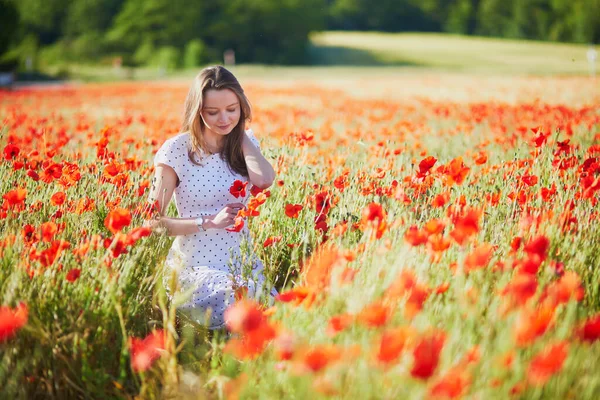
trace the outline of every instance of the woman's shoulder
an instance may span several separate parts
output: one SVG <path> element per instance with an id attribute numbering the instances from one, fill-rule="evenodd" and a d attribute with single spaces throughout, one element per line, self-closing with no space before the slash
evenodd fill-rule
<path id="1" fill-rule="evenodd" d="M 175 151 L 184 151 L 188 148 L 189 140 L 189 135 L 186 131 L 182 133 L 179 133 L 164 140 L 163 145 L 162 143 L 161 148 L 164 151 L 168 150 L 172 152 Z"/>
<path id="2" fill-rule="evenodd" d="M 187 132 L 180 132 L 168 138 L 164 141 L 165 145 L 166 143 L 173 144 L 186 144 L 189 140 L 189 133 Z"/>
<path id="3" fill-rule="evenodd" d="M 187 131 L 183 133 L 179 133 L 166 139 L 159 148 L 156 153 L 154 159 L 154 164 L 163 163 L 169 165 L 179 162 L 187 155 L 188 142 L 188 136 Z"/>

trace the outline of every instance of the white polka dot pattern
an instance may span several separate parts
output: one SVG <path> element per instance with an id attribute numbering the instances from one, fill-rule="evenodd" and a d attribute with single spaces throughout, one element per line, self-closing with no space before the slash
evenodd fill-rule
<path id="1" fill-rule="evenodd" d="M 189 235 L 176 236 L 166 260 L 167 266 L 166 278 L 170 275 L 169 270 L 175 267 L 179 273 L 179 282 L 183 290 L 193 291 L 191 299 L 180 307 L 200 323 L 204 323 L 204 313 L 210 309 L 210 319 L 208 324 L 210 329 L 221 328 L 224 324 L 224 311 L 233 301 L 234 296 L 232 285 L 248 287 L 248 296 L 253 297 L 259 295 L 264 282 L 262 262 L 253 254 L 253 271 L 251 279 L 242 279 L 242 269 L 239 262 L 241 241 L 243 237 L 253 244 L 248 230 L 246 226 L 239 232 L 230 232 L 223 229 L 213 229 Z M 179 178 L 180 184 L 174 189 L 174 199 L 179 217 L 185 218 L 217 214 L 226 204 L 240 202 L 246 204 L 250 196 L 250 182 L 246 188 L 246 197 L 235 198 L 228 190 L 235 180 L 248 181 L 248 178 L 231 171 L 219 154 L 204 156 L 200 166 L 193 164 L 188 158 L 189 133 L 182 133 L 165 141 L 154 157 L 154 165 L 165 164 L 173 168 Z M 251 142 L 260 148 L 260 144 L 251 130 L 246 130 Z M 272 295 L 277 294 L 273 288 Z"/>

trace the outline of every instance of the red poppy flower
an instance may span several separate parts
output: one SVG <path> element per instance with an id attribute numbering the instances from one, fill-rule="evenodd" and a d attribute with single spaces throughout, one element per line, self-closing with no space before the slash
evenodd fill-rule
<path id="1" fill-rule="evenodd" d="M 224 229 L 230 232 L 237 232 L 241 231 L 244 226 L 244 221 L 243 217 L 239 216 L 238 216 L 235 218 L 235 222 L 233 227 L 229 228 L 226 228 Z"/>
<path id="2" fill-rule="evenodd" d="M 46 182 L 44 183 L 49 183 L 56 179 L 56 180 L 59 179 L 62 175 L 62 168 L 63 168 L 61 164 L 59 164 L 51 162 L 50 164 L 43 169 L 40 176 L 42 181 Z"/>
<path id="3" fill-rule="evenodd" d="M 264 241 L 263 246 L 265 248 L 270 246 L 274 244 L 275 243 L 279 242 L 282 240 L 282 236 L 270 236 Z"/>
<path id="4" fill-rule="evenodd" d="M 69 242 L 62 240 L 53 240 L 49 248 L 36 255 L 36 259 L 39 259 L 41 264 L 45 267 L 52 265 L 59 257 L 63 251 L 71 247 L 71 245 Z"/>
<path id="5" fill-rule="evenodd" d="M 39 174 L 35 171 L 31 169 L 30 169 L 28 170 L 27 170 L 26 174 L 35 181 L 38 181 L 40 179 Z"/>
<path id="6" fill-rule="evenodd" d="M 22 233 L 23 239 L 26 244 L 31 244 L 39 239 L 38 235 L 36 235 L 36 231 L 35 227 L 29 224 L 27 224 L 23 226 Z"/>
<path id="7" fill-rule="evenodd" d="M 539 337 L 543 335 L 551 325 L 554 317 L 554 308 L 547 306 L 542 306 L 535 309 L 526 309 L 522 310 L 516 322 L 514 332 L 516 341 L 518 345 L 523 346 L 527 345 L 535 341 Z"/>
<path id="8" fill-rule="evenodd" d="M 431 399 L 449 399 L 462 398 L 467 390 L 471 383 L 471 379 L 470 372 L 459 366 L 453 368 L 438 379 L 428 392 Z"/>
<path id="9" fill-rule="evenodd" d="M 535 134 L 533 141 L 535 145 L 535 147 L 540 147 L 546 142 L 548 138 L 551 134 L 550 133 L 544 134 L 542 130 L 540 128 L 536 128 L 536 130 L 534 130 Z"/>
<path id="10" fill-rule="evenodd" d="M 28 308 L 24 303 L 20 303 L 15 309 L 5 306 L 0 307 L 0 343 L 5 341 L 13 336 L 18 330 L 24 326 L 28 318 Z"/>
<path id="11" fill-rule="evenodd" d="M 481 245 L 474 249 L 471 253 L 467 255 L 464 265 L 464 271 L 467 273 L 477 269 L 485 268 L 490 261 L 493 254 L 493 246 L 486 243 Z"/>
<path id="12" fill-rule="evenodd" d="M 534 275 L 526 274 L 515 274 L 512 279 L 500 292 L 504 296 L 510 296 L 515 304 L 524 305 L 528 299 L 532 297 L 536 293 L 538 286 L 537 280 Z"/>
<path id="13" fill-rule="evenodd" d="M 545 260 L 547 251 L 549 247 L 549 241 L 544 235 L 540 235 L 530 241 L 525 245 L 524 250 L 528 255 L 533 256 L 538 256 L 541 260 Z"/>
<path id="14" fill-rule="evenodd" d="M 453 160 L 444 168 L 444 172 L 446 176 L 446 184 L 450 186 L 454 184 L 461 185 L 466 177 L 470 170 L 464 163 L 461 156 Z"/>
<path id="15" fill-rule="evenodd" d="M 58 226 L 53 221 L 50 221 L 43 223 L 40 228 L 42 233 L 42 240 L 46 242 L 51 242 L 58 231 Z"/>
<path id="16" fill-rule="evenodd" d="M 235 180 L 231 186 L 229 190 L 232 195 L 237 198 L 246 196 L 246 187 L 248 183 L 249 182 L 243 182 L 240 180 Z"/>
<path id="17" fill-rule="evenodd" d="M 459 244 L 461 245 L 465 243 L 469 237 L 479 232 L 479 220 L 481 213 L 479 210 L 472 209 L 469 210 L 463 215 L 457 218 L 456 218 L 454 222 L 455 226 L 454 230 L 450 232 L 450 236 Z"/>
<path id="18" fill-rule="evenodd" d="M 12 144 L 8 144 L 4 149 L 3 151 L 5 160 L 10 160 L 15 158 L 19 155 L 20 151 L 19 147 L 16 147 L 18 146 Z"/>
<path id="19" fill-rule="evenodd" d="M 559 280 L 553 282 L 547 286 L 543 299 L 550 302 L 552 304 L 557 305 L 563 303 L 567 303 L 572 299 L 576 301 L 581 301 L 584 296 L 584 290 L 582 284 L 581 279 L 577 273 L 573 271 L 567 271 Z"/>
<path id="20" fill-rule="evenodd" d="M 322 191 L 314 195 L 313 199 L 315 206 L 315 210 L 317 214 L 324 214 L 324 215 L 328 214 L 330 209 L 332 205 L 332 197 L 330 193 L 326 191 Z"/>
<path id="21" fill-rule="evenodd" d="M 311 292 L 311 289 L 301 286 L 297 286 L 292 289 L 278 294 L 275 298 L 276 301 L 285 302 L 283 303 L 293 302 L 298 303 L 305 299 Z"/>
<path id="22" fill-rule="evenodd" d="M 380 204 L 375 203 L 371 203 L 365 207 L 362 212 L 362 219 L 363 225 L 374 221 L 379 221 L 385 219 L 386 214 L 383 208 Z"/>
<path id="23" fill-rule="evenodd" d="M 332 245 L 325 244 L 319 247 L 312 253 L 309 259 L 304 262 L 301 268 L 301 275 L 303 276 L 306 286 L 316 289 L 325 289 L 329 287 L 332 271 L 338 267 L 342 267 L 346 265 L 346 260 L 337 248 Z"/>
<path id="24" fill-rule="evenodd" d="M 423 307 L 423 305 L 429 296 L 430 290 L 426 284 L 419 283 L 413 270 L 407 269 L 403 269 L 398 276 L 384 292 L 384 299 L 393 304 L 397 302 L 400 299 L 406 296 L 406 302 L 404 308 L 404 313 L 407 318 L 413 318 Z"/>
<path id="25" fill-rule="evenodd" d="M 569 344 L 564 341 L 558 343 L 549 345 L 534 357 L 528 369 L 527 374 L 528 381 L 534 385 L 539 386 L 544 384 L 555 374 L 560 371 L 568 355 Z"/>
<path id="26" fill-rule="evenodd" d="M 336 178 L 333 183 L 335 188 L 336 188 L 342 192 L 343 192 L 348 185 L 347 178 L 349 174 L 349 171 L 341 175 Z"/>
<path id="27" fill-rule="evenodd" d="M 238 333 L 247 333 L 259 328 L 260 325 L 266 322 L 266 318 L 264 316 L 259 304 L 253 300 L 243 299 L 238 301 L 231 306 L 227 308 L 224 315 L 227 327 L 231 332 Z"/>
<path id="28" fill-rule="evenodd" d="M 139 339 L 134 337 L 129 338 L 129 347 L 131 355 L 131 367 L 136 372 L 145 371 L 149 369 L 155 361 L 157 359 L 161 356 L 162 352 L 165 348 L 165 335 L 163 330 L 158 330 L 151 333 L 143 339 Z"/>
<path id="29" fill-rule="evenodd" d="M 423 178 L 428 174 L 429 174 L 430 169 L 434 166 L 437 161 L 437 159 L 436 158 L 432 156 L 428 156 L 419 163 L 419 170 L 416 177 Z"/>
<path id="30" fill-rule="evenodd" d="M 528 186 L 532 186 L 536 185 L 538 181 L 538 177 L 534 175 L 525 175 L 521 177 L 522 182 L 526 184 Z"/>
<path id="31" fill-rule="evenodd" d="M 443 347 L 445 340 L 445 334 L 442 332 L 435 332 L 426 335 L 420 338 L 413 351 L 414 364 L 411 370 L 411 374 L 413 377 L 425 380 L 432 376 L 439 362 L 440 353 Z"/>
<path id="32" fill-rule="evenodd" d="M 81 270 L 78 268 L 74 268 L 69 271 L 66 276 L 67 281 L 71 282 L 75 282 L 80 276 L 81 274 Z"/>
<path id="33" fill-rule="evenodd" d="M 440 234 L 443 232 L 446 225 L 444 222 L 438 219 L 433 219 L 429 221 L 424 225 L 423 230 L 427 232 L 430 235 Z"/>
<path id="34" fill-rule="evenodd" d="M 330 318 L 326 332 L 328 336 L 332 337 L 336 335 L 345 329 L 349 326 L 355 321 L 355 315 L 344 313 L 346 314 L 337 315 Z"/>
<path id="35" fill-rule="evenodd" d="M 128 226 L 131 222 L 132 218 L 130 211 L 128 209 L 118 208 L 111 211 L 107 216 L 104 221 L 105 227 L 109 229 L 113 234 L 121 231 L 124 227 Z"/>
<path id="36" fill-rule="evenodd" d="M 299 204 L 286 204 L 285 207 L 285 215 L 291 218 L 298 218 L 300 212 L 303 208 L 303 206 Z"/>
<path id="37" fill-rule="evenodd" d="M 375 236 L 378 240 L 384 234 L 387 229 L 387 215 L 385 211 L 381 205 L 376 203 L 371 203 L 365 207 L 362 212 L 362 218 L 361 223 L 365 229 L 370 226 L 374 227 L 375 232 Z"/>
<path id="38" fill-rule="evenodd" d="M 449 192 L 445 192 L 440 194 L 436 195 L 432 201 L 432 206 L 437 208 L 441 208 L 442 207 L 449 201 L 450 197 L 450 193 Z"/>
<path id="39" fill-rule="evenodd" d="M 419 246 L 427 243 L 428 239 L 428 236 L 426 232 L 418 229 L 417 226 L 412 225 L 407 231 L 404 236 L 404 240 L 413 246 Z"/>
<path id="40" fill-rule="evenodd" d="M 132 229 L 128 234 L 128 242 L 132 245 L 134 244 L 143 237 L 147 237 L 148 236 L 152 233 L 152 229 L 148 227 L 139 227 Z"/>
<path id="41" fill-rule="evenodd" d="M 592 342 L 596 341 L 600 339 L 600 314 L 595 314 L 597 315 L 591 317 L 582 323 L 577 332 L 580 339 L 588 342 Z"/>
<path id="42" fill-rule="evenodd" d="M 379 343 L 376 348 L 375 356 L 378 361 L 382 363 L 387 364 L 394 362 L 399 358 L 407 343 L 412 338 L 412 331 L 406 327 L 398 327 L 389 329 L 383 332 L 379 340 Z"/>
<path id="43" fill-rule="evenodd" d="M 54 194 L 53 194 L 50 199 L 51 204 L 55 206 L 59 206 L 63 204 L 65 201 L 65 199 L 66 197 L 64 192 L 58 192 Z"/>
<path id="44" fill-rule="evenodd" d="M 23 206 L 26 198 L 27 193 L 26 189 L 22 188 L 18 188 L 8 192 L 2 196 L 7 202 L 10 207 L 18 207 Z"/>
<path id="45" fill-rule="evenodd" d="M 266 197 L 269 197 L 270 195 L 270 191 L 268 190 L 262 189 L 256 186 L 252 185 L 250 192 L 252 196 L 256 196 L 260 194 L 260 193 L 264 193 Z"/>
<path id="46" fill-rule="evenodd" d="M 488 159 L 488 158 L 487 154 L 483 151 L 481 151 L 477 156 L 475 159 L 476 164 L 478 165 L 482 165 L 486 163 Z"/>
<path id="47" fill-rule="evenodd" d="M 312 372 L 318 372 L 325 368 L 331 363 L 340 359 L 342 355 L 342 351 L 335 345 L 317 345 L 310 350 L 302 357 L 302 361 L 305 367 Z"/>
<path id="48" fill-rule="evenodd" d="M 518 236 L 514 238 L 513 238 L 510 245 L 512 251 L 517 251 L 520 247 L 522 242 L 522 238 Z"/>
<path id="49" fill-rule="evenodd" d="M 379 302 L 375 302 L 365 306 L 357 316 L 357 320 L 365 325 L 369 327 L 379 327 L 385 325 L 388 321 L 391 316 L 391 309 L 387 306 Z"/>

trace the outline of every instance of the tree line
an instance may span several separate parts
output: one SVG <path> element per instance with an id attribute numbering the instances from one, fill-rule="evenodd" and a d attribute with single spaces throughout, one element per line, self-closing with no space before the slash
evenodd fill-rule
<path id="1" fill-rule="evenodd" d="M 445 32 L 474 35 L 597 44 L 600 40 L 600 0 L 376 0 L 253 0 L 0 0 L 0 64 L 16 64 L 21 68 L 31 63 L 82 62 L 107 63 L 119 56 L 124 65 L 161 65 L 168 68 L 191 67 L 222 60 L 224 50 L 234 49 L 236 61 L 272 64 L 304 64 L 311 61 L 305 56 L 310 32 L 324 30 L 361 30 L 395 32 L 410 31 Z"/>

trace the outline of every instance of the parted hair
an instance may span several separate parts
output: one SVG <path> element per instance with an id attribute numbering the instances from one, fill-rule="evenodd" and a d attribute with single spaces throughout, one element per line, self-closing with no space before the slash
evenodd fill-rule
<path id="1" fill-rule="evenodd" d="M 243 89 L 233 74 L 222 65 L 205 67 L 195 78 L 186 98 L 184 109 L 184 117 L 181 131 L 190 133 L 190 147 L 187 152 L 191 162 L 196 165 L 202 165 L 203 155 L 209 154 L 202 132 L 206 129 L 200 114 L 202 110 L 205 92 L 212 89 L 216 90 L 231 89 L 236 95 L 240 104 L 240 118 L 238 123 L 229 134 L 224 137 L 224 144 L 220 156 L 227 164 L 231 170 L 243 176 L 249 176 L 242 150 L 242 141 L 246 124 L 251 118 L 251 107 Z"/>

